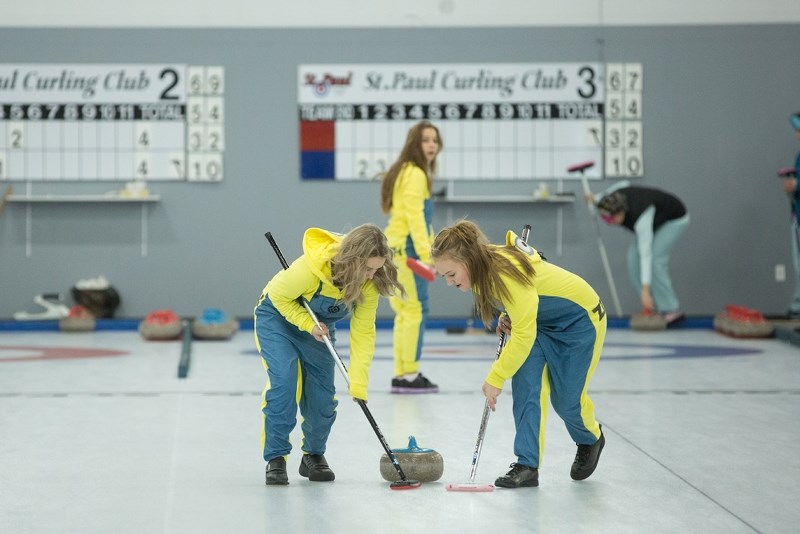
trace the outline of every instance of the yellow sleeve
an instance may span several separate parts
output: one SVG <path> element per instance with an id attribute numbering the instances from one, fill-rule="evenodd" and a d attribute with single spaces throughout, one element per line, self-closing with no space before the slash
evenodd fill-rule
<path id="1" fill-rule="evenodd" d="M 503 302 L 505 312 L 511 320 L 512 326 L 511 335 L 497 360 L 493 364 L 485 381 L 495 387 L 502 389 L 505 381 L 512 377 L 522 365 L 530 353 L 536 337 L 539 296 L 535 288 L 531 286 L 524 286 L 509 278 L 503 276 L 502 278 L 513 296 L 513 301 Z"/>
<path id="2" fill-rule="evenodd" d="M 363 302 L 357 304 L 354 308 L 350 323 L 350 366 L 348 372 L 350 384 L 350 395 L 356 398 L 367 400 L 367 389 L 369 378 L 369 371 L 374 354 L 376 334 L 376 319 L 379 297 L 378 291 L 372 282 L 368 280 L 362 290 L 364 297 Z"/>
<path id="3" fill-rule="evenodd" d="M 308 299 L 312 297 L 319 285 L 320 280 L 312 271 L 302 256 L 291 264 L 289 268 L 276 274 L 265 289 L 269 298 L 275 307 L 287 321 L 297 326 L 299 330 L 311 333 L 315 325 L 310 315 L 298 298 L 302 296 Z"/>
<path id="4" fill-rule="evenodd" d="M 403 201 L 398 203 L 403 207 L 408 226 L 408 230 L 415 250 L 421 261 L 431 265 L 430 251 L 432 243 L 431 232 L 425 218 L 425 202 L 430 196 L 426 175 L 420 168 L 414 165 L 407 165 L 403 174 L 402 188 L 396 192 L 404 196 Z"/>

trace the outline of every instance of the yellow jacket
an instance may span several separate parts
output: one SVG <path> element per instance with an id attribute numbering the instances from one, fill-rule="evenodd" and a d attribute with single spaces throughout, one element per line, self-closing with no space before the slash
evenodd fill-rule
<path id="1" fill-rule="evenodd" d="M 434 236 L 432 224 L 432 203 L 426 174 L 418 167 L 412 163 L 406 163 L 401 170 L 394 185 L 392 201 L 388 224 L 385 231 L 390 247 L 400 251 L 404 256 L 409 239 L 417 255 L 422 262 L 431 264 L 430 251 Z"/>
<path id="2" fill-rule="evenodd" d="M 605 313 L 598 295 L 588 283 L 577 275 L 543 260 L 538 252 L 531 248 L 530 260 L 536 272 L 532 278 L 533 286 L 525 286 L 514 280 L 500 275 L 514 299 L 501 302 L 505 312 L 512 321 L 512 334 L 497 360 L 493 364 L 486 380 L 490 385 L 502 389 L 504 382 L 514 375 L 530 354 L 537 336 L 537 331 L 541 329 L 561 338 L 567 344 L 572 336 L 585 336 L 585 332 L 575 332 L 569 327 L 579 315 L 588 315 L 594 324 L 603 320 Z M 505 248 L 514 248 L 517 236 L 509 230 L 505 246 L 496 246 L 502 254 Z M 508 259 L 518 266 L 519 262 L 508 253 Z M 565 354 L 558 356 L 569 357 Z"/>
<path id="3" fill-rule="evenodd" d="M 276 274 L 264 289 L 263 293 L 268 294 L 272 303 L 285 319 L 302 331 L 311 333 L 315 325 L 313 319 L 300 301 L 299 296 L 309 301 L 322 283 L 320 294 L 339 300 L 343 297 L 342 291 L 333 285 L 331 278 L 331 260 L 337 252 L 343 236 L 317 228 L 310 228 L 305 233 L 303 239 L 303 254 L 286 269 Z M 353 307 L 350 322 L 350 365 L 348 371 L 350 386 L 350 394 L 355 397 L 366 400 L 370 366 L 374 353 L 376 331 L 375 322 L 380 294 L 371 280 L 367 279 L 360 290 L 364 300 Z"/>

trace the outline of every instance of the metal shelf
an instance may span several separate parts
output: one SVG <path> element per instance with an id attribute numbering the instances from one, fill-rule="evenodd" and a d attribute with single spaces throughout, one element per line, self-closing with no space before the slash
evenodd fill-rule
<path id="1" fill-rule="evenodd" d="M 540 207 L 549 213 L 554 210 L 556 219 L 556 255 L 560 257 L 562 253 L 564 206 L 569 203 L 574 203 L 577 197 L 573 191 L 564 191 L 563 180 L 556 178 L 553 191 L 547 184 L 551 180 L 536 180 L 531 183 L 539 183 L 539 187 L 535 190 L 520 191 L 520 187 L 526 187 L 518 182 L 506 186 L 494 187 L 493 191 L 502 191 L 507 194 L 482 194 L 475 191 L 475 186 L 468 186 L 469 189 L 462 194 L 456 192 L 456 180 L 451 180 L 446 183 L 445 187 L 433 195 L 433 201 L 441 204 L 446 208 L 447 221 L 453 221 L 457 211 L 462 210 L 456 206 L 462 204 L 514 204 L 518 206 L 535 206 Z M 486 189 L 486 182 L 479 187 Z M 516 195 L 510 192 L 517 190 Z M 550 204 L 550 208 L 543 207 Z"/>
<path id="2" fill-rule="evenodd" d="M 546 197 L 542 197 L 514 195 L 480 195 L 446 196 L 434 197 L 434 202 L 451 203 L 520 203 L 524 204 L 531 203 L 570 203 L 575 201 L 575 194 L 553 194 Z"/>
<path id="3" fill-rule="evenodd" d="M 97 203 L 131 204 L 140 206 L 141 214 L 140 232 L 141 236 L 141 257 L 147 256 L 148 232 L 147 218 L 148 214 L 148 205 L 160 201 L 160 195 L 135 196 L 122 196 L 118 193 L 96 194 L 31 194 L 29 183 L 28 192 L 22 195 L 10 195 L 7 199 L 9 203 L 25 204 L 26 248 L 26 257 L 32 257 L 32 244 L 33 238 L 32 234 L 33 204 L 58 204 Z"/>
<path id="4" fill-rule="evenodd" d="M 124 197 L 117 195 L 100 195 L 96 194 L 76 195 L 47 195 L 12 195 L 8 198 L 8 202 L 13 203 L 90 203 L 97 202 L 120 203 L 133 203 L 156 202 L 160 201 L 160 196 L 156 195 L 149 195 L 145 197 Z"/>

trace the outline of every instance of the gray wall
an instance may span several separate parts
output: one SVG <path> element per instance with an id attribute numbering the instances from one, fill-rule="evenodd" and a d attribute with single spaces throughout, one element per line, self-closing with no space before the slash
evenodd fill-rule
<path id="1" fill-rule="evenodd" d="M 299 179 L 296 65 L 326 63 L 559 62 L 576 61 L 641 62 L 644 69 L 644 177 L 640 183 L 672 190 L 685 200 L 692 214 L 692 226 L 673 254 L 674 284 L 689 315 L 713 315 L 730 302 L 754 307 L 765 313 L 785 312 L 793 290 L 788 207 L 774 170 L 792 164 L 798 147 L 786 117 L 800 108 L 799 25 L 733 26 L 457 29 L 227 29 L 223 30 L 177 29 L 0 29 L 0 63 L 176 63 L 225 66 L 226 143 L 224 183 L 151 183 L 151 190 L 163 198 L 148 209 L 148 256 L 140 255 L 140 207 L 133 205 L 33 205 L 32 256 L 26 257 L 25 204 L 10 204 L 0 221 L 0 318 L 11 317 L 16 310 L 34 310 L 32 295 L 53 291 L 65 293 L 79 279 L 105 274 L 124 299 L 117 316 L 140 317 L 157 308 L 171 308 L 182 315 L 196 315 L 206 307 L 220 307 L 236 316 L 249 316 L 261 288 L 280 266 L 262 234 L 271 230 L 290 259 L 299 254 L 301 233 L 311 225 L 340 231 L 368 221 L 385 224 L 378 206 L 378 183 L 308 183 Z M 595 228 L 582 202 L 563 205 L 563 250 L 557 255 L 557 205 L 437 204 L 436 229 L 465 214 L 480 224 L 492 240 L 501 240 L 506 229 L 533 224 L 532 243 L 547 253 L 550 260 L 576 272 L 593 284 L 611 309 L 611 300 L 598 250 Z M 638 299 L 626 280 L 625 255 L 631 235 L 621 229 L 603 228 L 602 233 L 626 315 L 639 310 Z M 431 317 L 455 317 L 469 315 L 470 298 L 437 282 L 432 285 Z M 119 184 L 36 184 L 36 193 L 96 192 L 119 188 Z M 790 281 L 776 283 L 773 269 L 785 263 Z M 383 303 L 380 316 L 392 316 Z M 565 186 L 579 194 L 578 183 Z"/>

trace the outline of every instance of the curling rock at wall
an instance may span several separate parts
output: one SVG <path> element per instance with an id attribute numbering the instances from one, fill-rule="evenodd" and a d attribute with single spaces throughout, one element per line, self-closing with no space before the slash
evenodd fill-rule
<path id="1" fill-rule="evenodd" d="M 419 448 L 414 436 L 409 436 L 408 448 L 402 449 L 392 449 L 407 479 L 412 479 L 421 482 L 432 482 L 440 479 L 443 473 L 443 458 L 436 450 Z M 401 481 L 400 477 L 387 454 L 383 454 L 380 460 L 380 472 L 384 480 L 391 482 Z"/>
<path id="2" fill-rule="evenodd" d="M 169 309 L 164 309 L 151 312 L 139 323 L 139 332 L 146 340 L 163 340 L 176 339 L 180 336 L 182 327 L 181 322 L 175 312 Z"/>
<path id="3" fill-rule="evenodd" d="M 230 339 L 238 330 L 239 326 L 237 321 L 228 317 L 224 311 L 214 308 L 206 308 L 200 317 L 193 320 L 191 327 L 192 333 L 195 338 L 202 339 Z"/>
<path id="4" fill-rule="evenodd" d="M 716 331 L 729 336 L 739 338 L 762 338 L 773 337 L 774 333 L 774 327 L 770 322 L 766 321 L 762 314 L 756 310 L 742 306 L 734 305 L 726 305 L 725 310 L 714 317 L 713 326 Z"/>
<path id="5" fill-rule="evenodd" d="M 667 320 L 660 314 L 655 314 L 652 310 L 644 309 L 641 313 L 633 314 L 630 319 L 630 329 L 637 331 L 652 331 L 665 330 L 667 327 Z"/>
<path id="6" fill-rule="evenodd" d="M 75 305 L 70 308 L 67 316 L 59 320 L 59 327 L 60 331 L 69 332 L 78 332 L 93 331 L 96 326 L 96 321 L 94 316 L 84 305 Z"/>

